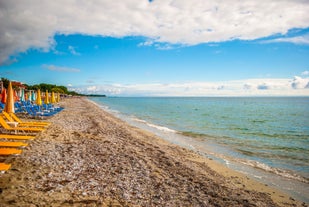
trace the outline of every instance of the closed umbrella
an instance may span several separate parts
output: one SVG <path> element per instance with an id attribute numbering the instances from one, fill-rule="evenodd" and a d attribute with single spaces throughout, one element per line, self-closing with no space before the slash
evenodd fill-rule
<path id="1" fill-rule="evenodd" d="M 1 103 L 5 104 L 6 102 L 7 96 L 6 89 L 4 88 L 2 89 L 1 98 Z"/>
<path id="2" fill-rule="evenodd" d="M 32 93 L 28 92 L 25 92 L 25 97 L 24 95 L 25 101 L 28 101 L 30 98 L 30 94 Z"/>
<path id="3" fill-rule="evenodd" d="M 35 102 L 34 101 L 36 100 L 36 96 L 35 91 L 32 91 L 31 94 L 31 101 Z"/>
<path id="4" fill-rule="evenodd" d="M 40 90 L 39 88 L 37 92 L 36 103 L 39 107 L 40 106 L 42 105 L 41 94 Z"/>
<path id="5" fill-rule="evenodd" d="M 54 103 L 52 104 L 56 103 L 55 95 L 53 91 L 52 90 L 51 97 L 51 103 Z"/>
<path id="6" fill-rule="evenodd" d="M 17 90 L 13 90 L 13 96 L 14 102 L 19 101 L 20 100 L 18 95 L 16 91 Z"/>
<path id="7" fill-rule="evenodd" d="M 5 106 L 4 111 L 8 113 L 13 113 L 15 112 L 14 107 L 14 96 L 11 82 L 9 82 L 9 84 L 7 94 L 7 98 Z"/>
<path id="8" fill-rule="evenodd" d="M 44 102 L 45 104 L 49 104 L 50 102 L 49 101 L 49 97 L 48 90 L 46 90 L 45 94 L 45 98 Z"/>
<path id="9" fill-rule="evenodd" d="M 20 101 L 25 101 L 25 94 L 24 89 L 21 89 L 20 96 Z"/>
<path id="10" fill-rule="evenodd" d="M 57 102 L 60 102 L 60 93 L 58 91 L 57 96 Z"/>

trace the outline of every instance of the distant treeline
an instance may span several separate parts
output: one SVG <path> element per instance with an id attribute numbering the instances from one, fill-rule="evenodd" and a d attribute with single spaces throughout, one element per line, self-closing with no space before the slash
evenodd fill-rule
<path id="1" fill-rule="evenodd" d="M 97 97 L 106 97 L 106 95 L 93 94 L 89 94 L 84 96 Z"/>
<path id="2" fill-rule="evenodd" d="M 23 86 L 25 86 L 27 90 L 36 90 L 41 89 L 39 90 L 44 91 L 48 90 L 50 92 L 54 91 L 53 92 L 70 95 L 81 95 L 83 94 L 79 94 L 74 91 L 68 91 L 67 87 L 63 86 L 60 86 L 52 84 L 51 84 L 42 83 L 33 85 L 23 84 Z M 9 81 L 11 81 L 5 78 L 1 78 L 2 83 L 3 81 L 3 86 L 8 89 Z"/>

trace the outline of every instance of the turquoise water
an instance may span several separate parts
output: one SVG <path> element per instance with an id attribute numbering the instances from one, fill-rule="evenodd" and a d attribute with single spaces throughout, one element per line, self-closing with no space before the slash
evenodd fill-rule
<path id="1" fill-rule="evenodd" d="M 172 132 L 179 133 L 199 140 L 206 143 L 210 141 L 218 144 L 228 149 L 228 156 L 242 160 L 252 164 L 252 161 L 261 168 L 265 170 L 298 180 L 305 183 L 309 183 L 309 97 L 279 97 L 273 98 L 267 97 L 223 98 L 209 98 L 205 97 L 201 98 L 131 98 L 118 98 L 90 98 L 95 102 L 101 105 L 107 106 L 109 109 L 117 111 L 129 117 L 134 117 L 162 130 L 168 129 Z"/>

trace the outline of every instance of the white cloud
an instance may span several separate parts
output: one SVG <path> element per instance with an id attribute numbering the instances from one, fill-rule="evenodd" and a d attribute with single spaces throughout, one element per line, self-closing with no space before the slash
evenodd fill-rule
<path id="1" fill-rule="evenodd" d="M 304 71 L 301 73 L 302 74 L 300 75 L 307 76 L 309 75 L 309 71 Z"/>
<path id="2" fill-rule="evenodd" d="M 153 40 L 148 40 L 139 44 L 138 45 L 139 47 L 146 46 L 151 46 L 155 43 L 154 42 Z"/>
<path id="3" fill-rule="evenodd" d="M 53 71 L 64 72 L 80 72 L 80 70 L 75 68 L 71 68 L 59 66 L 51 65 L 42 65 L 43 68 Z"/>
<path id="4" fill-rule="evenodd" d="M 93 93 L 110 95 L 131 96 L 268 96 L 272 95 L 279 96 L 309 96 L 309 78 L 304 78 L 296 77 L 292 79 L 254 79 L 220 82 L 199 82 L 177 83 L 164 84 L 160 83 L 144 84 L 133 84 L 129 85 L 117 84 L 93 85 L 73 88 L 71 89 L 82 93 Z"/>
<path id="5" fill-rule="evenodd" d="M 112 1 L 108 0 L 53 1 L 45 0 L 20 0 L 8 1 L 0 0 L 0 64 L 5 63 L 11 55 L 26 51 L 30 48 L 35 48 L 47 51 L 55 46 L 54 35 L 58 33 L 63 34 L 76 34 L 97 35 L 117 37 L 132 36 L 144 36 L 150 39 L 145 45 L 149 44 L 153 41 L 162 43 L 192 45 L 201 43 L 218 42 L 236 39 L 249 40 L 265 37 L 275 34 L 286 34 L 291 28 L 307 28 L 309 24 L 309 2 L 302 0 L 282 0 L 278 1 L 260 0 L 235 0 L 223 1 L 187 0 L 158 0 L 150 2 L 145 0 L 116 0 Z M 288 40 L 300 43 L 307 43 L 308 37 L 291 39 Z"/>
<path id="6" fill-rule="evenodd" d="M 71 46 L 68 46 L 68 50 L 69 50 L 71 54 L 79 56 L 80 55 L 82 55 L 75 50 L 75 47 Z"/>
<path id="7" fill-rule="evenodd" d="M 305 88 L 308 86 L 309 82 L 309 78 L 300 78 L 302 77 L 295 76 L 293 80 L 292 79 L 291 84 L 292 88 L 296 89 L 300 89 Z"/>
<path id="8" fill-rule="evenodd" d="M 98 91 L 97 87 L 98 88 L 97 86 L 90 86 L 86 88 L 87 91 L 91 93 Z"/>
<path id="9" fill-rule="evenodd" d="M 307 44 L 308 46 L 309 42 L 309 34 L 302 36 L 291 37 L 287 38 L 278 38 L 270 40 L 262 41 L 262 43 L 269 43 L 280 42 L 284 42 L 296 44 Z"/>

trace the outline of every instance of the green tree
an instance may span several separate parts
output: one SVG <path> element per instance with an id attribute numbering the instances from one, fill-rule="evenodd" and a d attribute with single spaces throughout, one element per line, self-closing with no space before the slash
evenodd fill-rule
<path id="1" fill-rule="evenodd" d="M 78 93 L 74 91 L 68 91 L 67 87 L 63 86 L 58 86 L 54 84 L 41 83 L 39 84 L 32 85 L 24 84 L 22 85 L 26 86 L 26 89 L 31 90 L 37 90 L 39 89 L 43 92 L 47 90 L 50 92 L 52 92 L 52 91 L 57 93 L 73 95 L 83 95 Z M 3 82 L 3 86 L 6 88 L 8 87 L 9 83 L 10 80 L 7 79 L 2 77 L 1 80 Z"/>
<path id="2" fill-rule="evenodd" d="M 63 93 L 68 94 L 69 91 L 68 91 L 67 87 L 63 86 L 59 86 L 57 87 L 63 90 Z"/>
<path id="3" fill-rule="evenodd" d="M 56 93 L 59 93 L 64 94 L 65 92 L 64 93 L 63 89 L 58 86 L 51 89 L 53 90 L 50 90 Z"/>
<path id="4" fill-rule="evenodd" d="M 1 80 L 3 83 L 4 88 L 8 88 L 8 87 L 10 80 L 9 80 L 5 78 L 1 78 Z"/>

